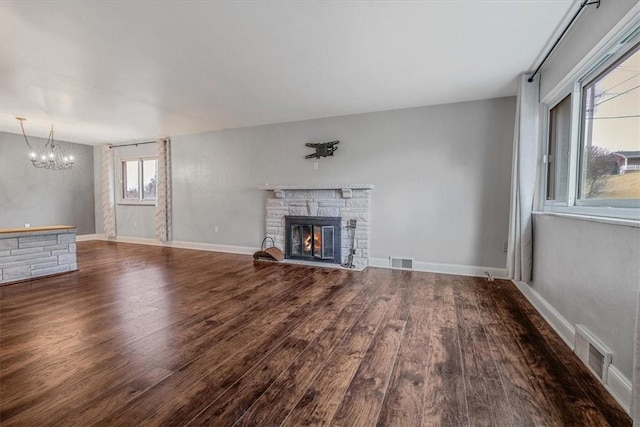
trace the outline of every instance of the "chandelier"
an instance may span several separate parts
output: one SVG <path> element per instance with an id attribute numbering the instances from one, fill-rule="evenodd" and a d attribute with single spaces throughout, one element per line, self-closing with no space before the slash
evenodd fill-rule
<path id="1" fill-rule="evenodd" d="M 55 144 L 53 125 L 51 125 L 51 129 L 46 144 L 40 148 L 35 148 L 30 144 L 25 132 L 23 123 L 26 119 L 22 117 L 16 117 L 20 124 L 25 141 L 30 150 L 31 150 L 29 156 L 34 167 L 46 169 L 57 170 L 70 169 L 73 165 L 73 155 L 65 156 L 60 147 L 61 146 Z"/>

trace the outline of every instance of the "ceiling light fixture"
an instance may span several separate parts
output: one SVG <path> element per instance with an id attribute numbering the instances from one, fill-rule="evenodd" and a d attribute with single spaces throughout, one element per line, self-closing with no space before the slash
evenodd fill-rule
<path id="1" fill-rule="evenodd" d="M 51 129 L 46 144 L 41 148 L 34 148 L 30 143 L 25 132 L 23 122 L 27 119 L 22 117 L 16 117 L 20 124 L 25 141 L 30 150 L 29 156 L 33 165 L 38 168 L 57 170 L 70 169 L 73 165 L 73 156 L 65 156 L 59 145 L 56 145 L 54 141 L 54 134 L 53 125 L 51 125 Z"/>

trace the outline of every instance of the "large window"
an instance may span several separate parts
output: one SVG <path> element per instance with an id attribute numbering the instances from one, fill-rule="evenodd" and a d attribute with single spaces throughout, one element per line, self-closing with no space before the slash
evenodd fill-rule
<path id="1" fill-rule="evenodd" d="M 157 167 L 157 159 L 153 158 L 139 158 L 135 159 L 121 159 L 121 196 L 120 198 L 122 203 L 151 204 L 155 202 L 156 198 Z"/>
<path id="2" fill-rule="evenodd" d="M 594 199 L 640 199 L 640 48 L 637 44 L 634 48 L 583 86 L 582 93 L 582 118 L 581 140 L 582 158 L 580 173 L 580 198 L 586 201 Z"/>
<path id="3" fill-rule="evenodd" d="M 574 80 L 557 89 L 553 97 L 544 101 L 549 106 L 546 124 L 547 143 L 543 158 L 545 168 L 540 190 L 545 210 L 581 214 L 640 219 L 640 27 L 613 45 L 601 56 L 593 59 L 594 66 L 574 75 Z"/>

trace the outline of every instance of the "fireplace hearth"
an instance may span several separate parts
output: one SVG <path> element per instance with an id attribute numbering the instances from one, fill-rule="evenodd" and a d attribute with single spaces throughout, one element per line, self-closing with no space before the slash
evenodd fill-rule
<path id="1" fill-rule="evenodd" d="M 341 264 L 341 217 L 297 216 L 285 216 L 285 258 L 321 262 Z"/>

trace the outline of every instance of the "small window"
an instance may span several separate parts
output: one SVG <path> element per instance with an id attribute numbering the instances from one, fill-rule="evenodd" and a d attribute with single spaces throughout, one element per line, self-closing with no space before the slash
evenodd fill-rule
<path id="1" fill-rule="evenodd" d="M 581 165 L 580 169 L 579 196 L 582 202 L 602 204 L 606 200 L 610 201 L 607 205 L 615 206 L 620 204 L 616 200 L 640 199 L 640 45 L 636 45 L 625 55 L 582 87 Z"/>
<path id="2" fill-rule="evenodd" d="M 121 203 L 154 203 L 156 199 L 157 165 L 157 159 L 144 158 L 142 159 L 127 159 L 121 161 Z"/>
<path id="3" fill-rule="evenodd" d="M 570 154 L 571 122 L 571 96 L 570 94 L 549 111 L 549 141 L 547 159 L 547 179 L 546 200 L 567 201 L 568 177 Z"/>

